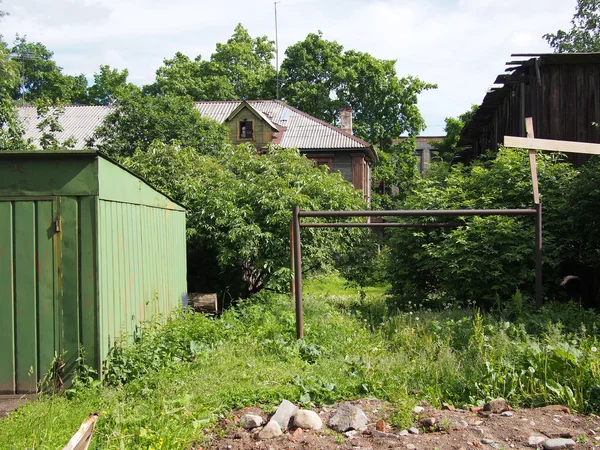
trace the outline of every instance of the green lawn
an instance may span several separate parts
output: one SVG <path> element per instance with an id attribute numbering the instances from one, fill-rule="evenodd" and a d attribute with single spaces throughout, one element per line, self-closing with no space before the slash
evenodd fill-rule
<path id="1" fill-rule="evenodd" d="M 28 404 L 0 422 L 0 448 L 15 449 L 32 448 L 49 449 L 62 448 L 91 411 L 101 411 L 91 449 L 117 449 L 126 448 L 183 449 L 205 441 L 205 430 L 236 407 L 258 405 L 273 409 L 283 398 L 300 403 L 328 404 L 343 399 L 377 397 L 397 404 L 396 424 L 408 426 L 413 405 L 425 399 L 433 405 L 475 403 L 501 395 L 514 405 L 567 404 L 576 411 L 600 413 L 600 360 L 597 316 L 572 305 L 551 305 L 538 315 L 525 308 L 517 314 L 509 310 L 488 314 L 452 308 L 437 313 L 415 309 L 404 312 L 396 311 L 393 300 L 386 297 L 383 288 L 367 289 L 362 293 L 345 285 L 345 281 L 332 277 L 307 281 L 305 288 L 305 340 L 296 342 L 293 303 L 289 296 L 263 293 L 214 319 L 197 314 L 174 313 L 164 325 L 150 324 L 134 346 L 125 346 L 113 354 L 105 382 L 79 386 L 60 396 L 47 396 Z"/>

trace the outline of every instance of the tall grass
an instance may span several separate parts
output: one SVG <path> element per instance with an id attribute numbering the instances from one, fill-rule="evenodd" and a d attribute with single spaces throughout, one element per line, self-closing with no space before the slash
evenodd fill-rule
<path id="1" fill-rule="evenodd" d="M 380 289 L 359 292 L 334 279 L 308 282 L 305 301 L 305 340 L 296 341 L 293 304 L 289 296 L 263 293 L 216 318 L 177 311 L 163 325 L 148 323 L 135 344 L 118 346 L 112 353 L 104 383 L 78 384 L 66 395 L 41 397 L 0 422 L 0 448 L 61 448 L 91 411 L 101 411 L 91 449 L 143 448 L 185 449 L 199 442 L 206 444 L 208 427 L 237 408 L 255 404 L 272 410 L 283 398 L 306 405 L 321 404 L 367 396 L 380 398 L 397 404 L 396 425 L 407 426 L 412 406 L 424 399 L 434 405 L 476 403 L 503 395 L 513 406 L 535 406 L 559 402 L 581 412 L 600 412 L 600 361 L 597 316 L 572 304 L 549 304 L 542 312 L 534 313 L 518 294 L 492 314 L 472 309 L 423 310 L 418 304 L 402 312 Z"/>

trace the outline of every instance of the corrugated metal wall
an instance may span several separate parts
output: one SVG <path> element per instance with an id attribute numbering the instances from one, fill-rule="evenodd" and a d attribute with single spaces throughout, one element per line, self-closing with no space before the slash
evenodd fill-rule
<path id="1" fill-rule="evenodd" d="M 92 152 L 0 152 L 0 392 L 8 393 L 36 391 L 37 383 L 49 369 L 56 354 L 66 363 L 64 372 L 70 374 L 76 365 L 80 346 L 84 348 L 87 363 L 100 371 L 110 345 L 121 336 L 133 332 L 140 321 L 148 320 L 157 313 L 168 314 L 187 290 L 186 269 L 185 210 L 138 178 L 104 157 Z"/>
<path id="2" fill-rule="evenodd" d="M 186 282 L 186 271 L 185 212 L 128 203 L 100 200 L 99 204 L 100 320 L 101 353 L 104 358 L 107 354 L 110 346 L 125 333 L 132 333 L 139 322 L 151 319 L 156 314 L 168 314 L 174 306 L 181 304 L 181 296 L 187 291 Z"/>
<path id="3" fill-rule="evenodd" d="M 96 205 L 95 196 L 18 199 L 0 199 L 0 306 L 0 392 L 15 393 L 35 391 L 38 380 L 49 370 L 56 354 L 65 362 L 65 373 L 69 373 L 77 363 L 79 345 L 85 346 L 88 359 L 94 366 L 97 361 L 95 326 L 96 289 L 94 284 L 95 256 L 93 233 Z M 55 221 L 56 217 L 60 217 L 59 232 Z"/>

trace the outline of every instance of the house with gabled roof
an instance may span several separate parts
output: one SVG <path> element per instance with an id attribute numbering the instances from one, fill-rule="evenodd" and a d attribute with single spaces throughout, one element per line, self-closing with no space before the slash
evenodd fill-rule
<path id="1" fill-rule="evenodd" d="M 229 127 L 231 142 L 235 144 L 250 143 L 254 145 L 260 150 L 271 144 L 287 148 L 297 148 L 304 155 L 318 164 L 326 165 L 332 172 L 339 171 L 345 179 L 364 192 L 367 199 L 370 197 L 371 167 L 377 160 L 377 155 L 372 145 L 352 134 L 352 108 L 344 108 L 341 112 L 341 127 L 336 127 L 307 114 L 278 100 L 258 100 L 254 101 L 210 101 L 196 102 L 195 106 L 201 114 Z M 71 138 L 76 138 L 75 149 L 86 149 L 86 143 L 113 108 L 109 106 L 74 106 L 64 106 L 64 112 L 58 120 L 64 131 L 57 133 L 56 137 L 61 141 Z M 35 107 L 18 107 L 18 114 L 25 128 L 25 138 L 31 138 L 35 144 L 43 134 L 37 127 L 40 120 Z"/>

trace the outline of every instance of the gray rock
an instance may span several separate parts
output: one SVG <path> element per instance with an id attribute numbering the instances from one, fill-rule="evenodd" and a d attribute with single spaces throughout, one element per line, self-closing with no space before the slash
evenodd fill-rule
<path id="1" fill-rule="evenodd" d="M 425 409 L 421 406 L 415 406 L 413 410 L 413 411 L 415 414 L 419 414 L 423 412 L 424 410 Z"/>
<path id="2" fill-rule="evenodd" d="M 375 437 L 391 439 L 398 439 L 399 437 L 398 435 L 381 431 L 375 430 L 372 431 L 372 436 Z"/>
<path id="3" fill-rule="evenodd" d="M 511 411 L 505 411 L 501 413 L 501 416 L 506 417 L 511 417 L 515 414 Z"/>
<path id="4" fill-rule="evenodd" d="M 421 424 L 425 427 L 431 427 L 436 424 L 436 418 L 434 417 L 426 417 L 421 420 Z"/>
<path id="5" fill-rule="evenodd" d="M 313 411 L 307 410 L 298 410 L 293 417 L 293 422 L 296 427 L 305 429 L 320 430 L 322 426 L 322 421 L 318 414 Z"/>
<path id="6" fill-rule="evenodd" d="M 470 430 L 475 432 L 476 433 L 481 435 L 482 436 L 486 435 L 485 434 L 484 430 L 480 428 L 475 427 L 471 427 Z"/>
<path id="7" fill-rule="evenodd" d="M 559 438 L 557 439 L 550 439 L 546 440 L 543 444 L 543 448 L 547 450 L 553 450 L 567 448 L 575 446 L 575 442 L 571 439 Z"/>
<path id="8" fill-rule="evenodd" d="M 529 436 L 528 441 L 528 445 L 532 447 L 536 447 L 541 444 L 547 439 L 546 437 L 538 436 Z"/>
<path id="9" fill-rule="evenodd" d="M 408 432 L 411 434 L 417 435 L 419 434 L 419 430 L 417 428 L 413 427 L 412 427 L 408 429 Z"/>
<path id="10" fill-rule="evenodd" d="M 293 404 L 287 400 L 283 400 L 270 420 L 277 422 L 282 430 L 286 430 L 293 415 L 298 411 L 298 407 Z"/>
<path id="11" fill-rule="evenodd" d="M 258 437 L 260 439 L 271 439 L 282 435 L 283 433 L 279 424 L 279 423 L 274 420 L 270 420 L 266 426 L 259 432 Z"/>
<path id="12" fill-rule="evenodd" d="M 368 423 L 368 418 L 361 409 L 349 403 L 343 403 L 338 408 L 334 415 L 330 419 L 328 423 L 329 427 L 339 432 L 344 432 L 352 429 L 357 430 L 365 427 Z"/>
<path id="13" fill-rule="evenodd" d="M 244 428 L 248 429 L 248 430 L 256 428 L 262 425 L 263 424 L 263 420 L 261 416 L 256 415 L 252 414 L 246 414 L 241 417 L 240 421 Z"/>
<path id="14" fill-rule="evenodd" d="M 349 439 L 353 439 L 356 435 L 358 432 L 355 430 L 349 430 L 351 431 L 344 432 L 343 435 Z"/>
<path id="15" fill-rule="evenodd" d="M 501 398 L 497 398 L 489 402 L 484 404 L 483 409 L 485 411 L 489 411 L 493 413 L 500 413 L 504 411 L 507 407 L 507 405 L 505 399 Z"/>
<path id="16" fill-rule="evenodd" d="M 409 434 L 408 430 L 402 430 L 399 432 L 399 436 L 408 436 Z"/>
<path id="17" fill-rule="evenodd" d="M 454 422 L 452 426 L 453 429 L 456 430 L 462 430 L 468 428 L 468 422 L 467 422 L 464 420 L 459 420 L 461 421 Z"/>
<path id="18" fill-rule="evenodd" d="M 481 442 L 483 444 L 489 445 L 495 442 L 493 441 L 495 440 L 489 439 L 482 439 Z"/>

